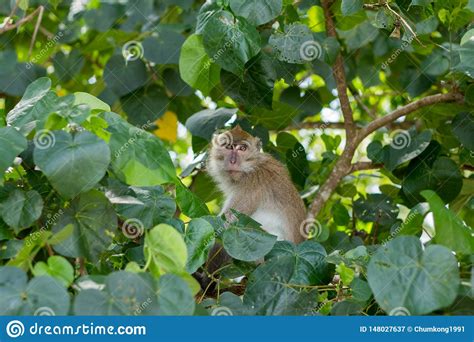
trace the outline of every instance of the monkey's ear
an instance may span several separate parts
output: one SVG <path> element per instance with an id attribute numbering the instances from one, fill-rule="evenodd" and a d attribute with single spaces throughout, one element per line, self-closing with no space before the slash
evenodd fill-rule
<path id="1" fill-rule="evenodd" d="M 261 151 L 262 147 L 262 143 L 260 139 L 261 138 L 255 137 L 255 141 L 256 147 L 258 151 Z"/>

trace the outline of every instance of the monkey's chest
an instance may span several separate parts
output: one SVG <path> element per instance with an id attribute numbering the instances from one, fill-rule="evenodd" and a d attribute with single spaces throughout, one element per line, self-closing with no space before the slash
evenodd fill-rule
<path id="1" fill-rule="evenodd" d="M 291 240 L 291 236 L 289 232 L 288 222 L 285 216 L 280 212 L 263 208 L 259 208 L 256 212 L 251 215 L 252 219 L 253 219 L 261 224 L 263 229 L 269 233 L 276 236 L 278 240 Z"/>

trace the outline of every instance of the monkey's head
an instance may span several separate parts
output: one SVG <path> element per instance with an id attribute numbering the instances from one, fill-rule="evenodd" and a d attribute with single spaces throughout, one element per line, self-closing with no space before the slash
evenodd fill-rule
<path id="1" fill-rule="evenodd" d="M 212 140 L 211 157 L 213 160 L 214 167 L 230 175 L 233 180 L 237 180 L 241 178 L 244 173 L 251 172 L 258 163 L 261 152 L 261 142 L 258 137 L 254 137 L 245 131 L 238 125 L 231 130 L 215 135 Z"/>

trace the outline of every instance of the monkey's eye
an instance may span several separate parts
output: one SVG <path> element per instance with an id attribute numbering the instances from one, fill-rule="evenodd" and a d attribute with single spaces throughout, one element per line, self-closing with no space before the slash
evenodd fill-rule
<path id="1" fill-rule="evenodd" d="M 240 151 L 246 151 L 247 150 L 247 146 L 245 145 L 240 145 L 239 148 Z"/>

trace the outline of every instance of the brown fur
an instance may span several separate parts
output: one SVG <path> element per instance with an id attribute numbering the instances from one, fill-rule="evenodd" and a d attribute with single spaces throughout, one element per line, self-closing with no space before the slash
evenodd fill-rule
<path id="1" fill-rule="evenodd" d="M 231 130 L 214 137 L 208 161 L 208 171 L 226 197 L 226 202 L 223 209 L 224 214 L 228 212 L 230 208 L 234 209 L 250 216 L 256 214 L 258 210 L 275 212 L 287 222 L 284 226 L 284 238 L 296 243 L 303 241 L 303 236 L 300 230 L 300 226 L 306 215 L 305 206 L 291 180 L 285 167 L 270 155 L 260 151 L 261 144 L 259 139 L 250 135 L 238 126 Z M 241 144 L 248 144 L 247 151 L 238 151 L 238 160 L 237 165 L 230 165 L 229 160 L 230 150 L 223 145 L 222 141 L 226 142 L 230 141 L 235 147 Z M 273 227 L 263 226 L 265 230 L 271 231 Z"/>

